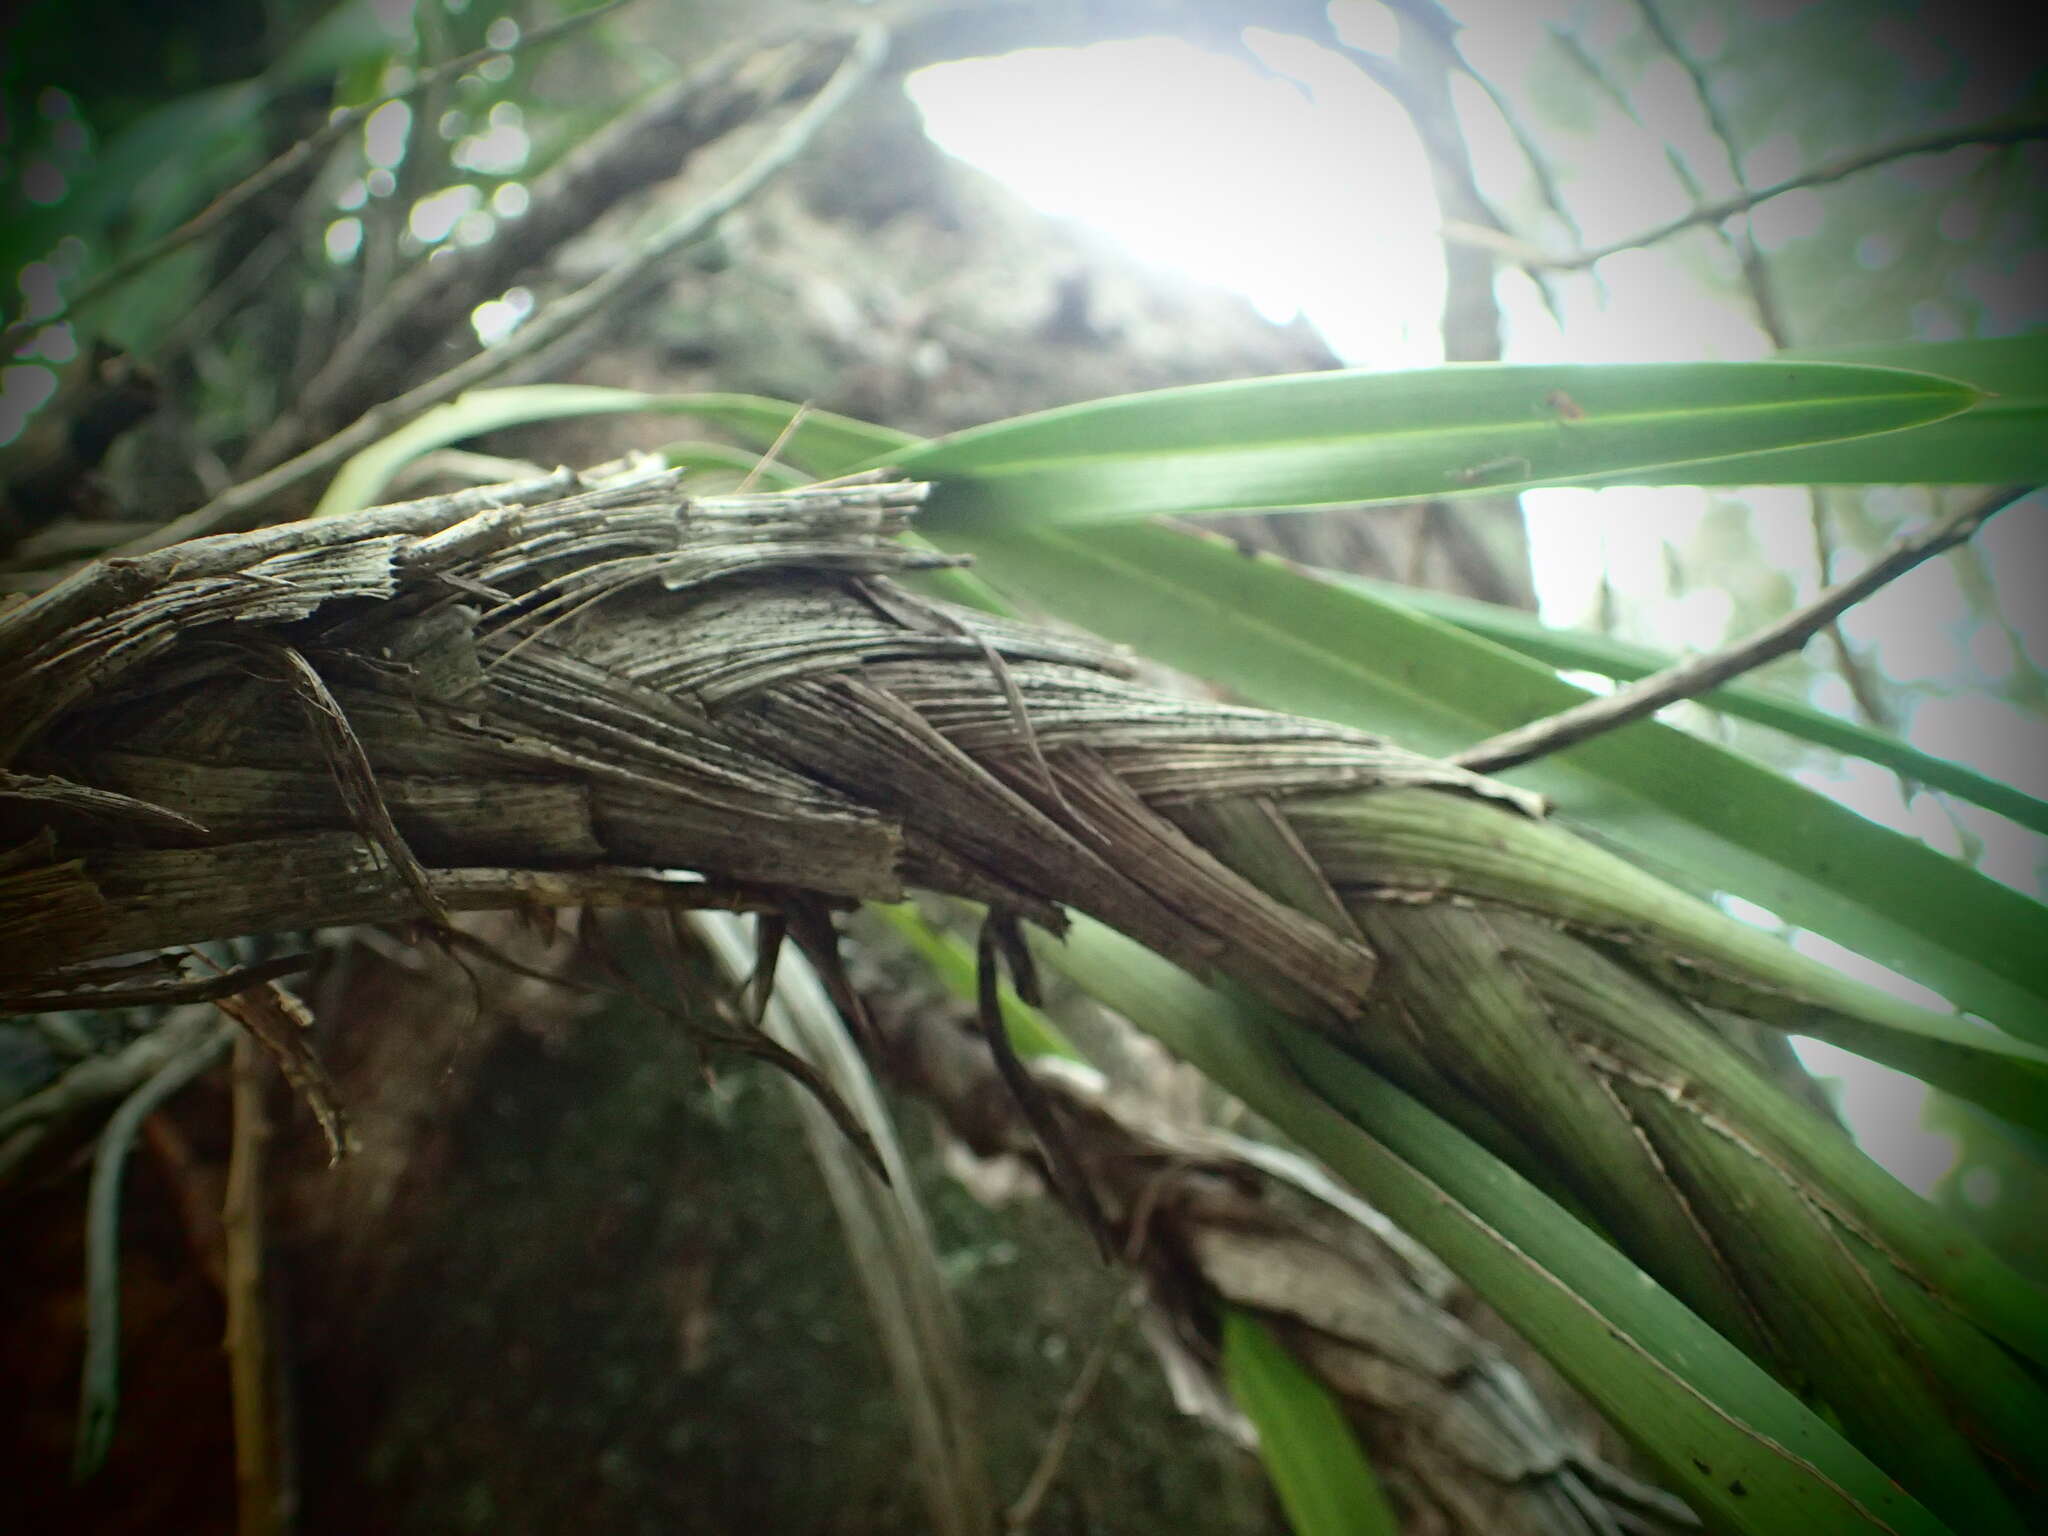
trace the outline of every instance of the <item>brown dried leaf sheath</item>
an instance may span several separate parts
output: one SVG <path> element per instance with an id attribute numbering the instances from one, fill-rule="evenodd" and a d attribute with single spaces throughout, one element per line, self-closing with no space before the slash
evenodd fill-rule
<path id="1" fill-rule="evenodd" d="M 1201 971 L 1226 960 L 1281 1001 L 1331 1019 L 1351 1016 L 1374 971 L 1366 947 L 1276 900 L 1206 852 L 1158 808 L 1205 797 L 1422 782 L 1505 792 L 1341 728 L 1164 698 L 1134 686 L 1101 646 L 959 611 L 934 624 L 923 601 L 875 601 L 889 574 L 933 560 L 892 543 L 923 490 L 899 484 L 686 501 L 666 474 L 587 490 L 551 479 L 215 539 L 87 572 L 0 620 L 0 732 L 9 768 L 124 798 L 125 816 L 73 814 L 80 792 L 13 810 L 15 842 L 48 824 L 55 842 L 0 874 L 21 895 L 0 973 L 19 980 L 80 960 L 260 929 L 388 919 L 517 902 L 766 904 L 792 889 L 841 900 L 892 899 L 914 884 L 984 899 L 1058 927 L 1062 906 L 1087 910 Z"/>
<path id="2" fill-rule="evenodd" d="M 203 541 L 92 569 L 0 618 L 0 769 L 114 795 L 0 798 L 0 981 L 33 992 L 60 966 L 244 932 L 423 917 L 422 888 L 448 912 L 507 905 L 705 905 L 783 911 L 897 896 L 913 884 L 972 898 L 1057 931 L 1068 908 L 1088 913 L 1195 972 L 1231 976 L 1314 1023 L 1600 1228 L 1710 1323 L 1837 1412 L 1858 1442 L 1915 1492 L 1971 1514 L 2048 1485 L 2031 1389 L 1991 1336 L 2032 1346 L 2039 1318 L 1975 1240 L 1909 1198 L 1718 1034 L 1698 1004 L 1728 1005 L 1704 984 L 1752 962 L 1717 940 L 1716 916 L 1534 820 L 1517 792 L 1338 726 L 1163 696 L 1129 682 L 1116 656 L 1093 642 L 890 595 L 890 575 L 936 560 L 893 542 L 924 488 L 885 484 L 690 500 L 668 473 L 590 487 L 567 475 Z M 281 646 L 300 654 L 323 688 L 324 746 L 277 663 Z"/>

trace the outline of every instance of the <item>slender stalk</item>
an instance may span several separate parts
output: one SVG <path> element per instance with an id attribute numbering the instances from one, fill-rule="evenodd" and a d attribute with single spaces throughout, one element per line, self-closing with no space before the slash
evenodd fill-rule
<path id="1" fill-rule="evenodd" d="M 112 1443 L 119 1395 L 120 1303 L 119 1223 L 122 1176 L 126 1160 L 144 1120 L 216 1063 L 226 1051 L 236 1032 L 234 1024 L 225 1022 L 174 1057 L 124 1100 L 101 1133 L 88 1194 L 86 1224 L 86 1337 L 74 1473 L 80 1480 L 99 1469 Z"/>
<path id="2" fill-rule="evenodd" d="M 1966 542 L 1989 517 L 2030 493 L 2033 487 L 2006 487 L 1968 503 L 1922 534 L 1905 538 L 1858 576 L 1833 586 L 1791 614 L 1736 644 L 1687 660 L 1610 694 L 1491 738 L 1453 756 L 1452 761 L 1474 772 L 1495 773 L 1568 747 L 1651 714 L 1672 703 L 1698 696 L 1801 646 L 1848 609 L 1931 558 Z"/>
<path id="3" fill-rule="evenodd" d="M 1706 204 L 1668 222 L 1608 244 L 1560 256 L 1545 256 L 1519 247 L 1523 264 L 1536 269 L 1563 271 L 1586 269 L 1613 255 L 1659 243 L 1683 232 L 1734 217 L 1785 193 L 1826 185 L 1899 160 L 1921 155 L 1945 153 L 1960 148 L 2024 143 L 2048 138 L 2048 123 L 2030 119 L 2007 123 L 1986 123 L 1963 129 L 1927 134 L 1852 154 L 1768 184 Z"/>

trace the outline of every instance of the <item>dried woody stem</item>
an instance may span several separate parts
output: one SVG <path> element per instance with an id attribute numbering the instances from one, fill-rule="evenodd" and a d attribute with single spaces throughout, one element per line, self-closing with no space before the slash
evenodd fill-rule
<path id="1" fill-rule="evenodd" d="M 49 806 L 42 831 L 0 858 L 0 902 L 11 908 L 0 968 L 20 990 L 55 990 L 42 970 L 237 933 L 426 917 L 420 885 L 443 907 L 602 902 L 770 910 L 813 960 L 831 961 L 831 909 L 925 887 L 989 907 L 988 947 L 1024 982 L 1023 921 L 1058 934 L 1082 911 L 1196 975 L 1227 977 L 1306 1031 L 1368 1065 L 1598 1226 L 1705 1320 L 1829 1407 L 1893 1475 L 1929 1499 L 1974 1480 L 2048 1478 L 2035 1419 L 1995 1408 L 2027 1393 L 2002 1348 L 2048 1358 L 2040 1309 L 1977 1240 L 1907 1195 L 1712 1027 L 1706 1009 L 1812 1033 L 1894 1017 L 1905 1006 L 1804 962 L 1781 945 L 1543 823 L 1530 796 L 1340 726 L 1155 694 L 1097 642 L 910 598 L 891 578 L 950 560 L 898 542 L 927 488 L 884 481 L 692 500 L 668 470 L 607 483 L 537 482 L 202 540 L 94 569 L 0 617 L 0 769 L 59 777 L 181 816 L 110 821 Z M 1984 502 L 1853 585 L 1868 589 L 1996 510 Z M 306 710 L 316 699 L 333 762 L 346 728 L 347 793 L 323 764 Z M 280 673 L 282 646 L 302 656 L 321 689 Z M 1928 1015 L 1924 1049 L 1969 1053 Z M 389 852 L 398 839 L 416 862 L 411 885 Z M 2024 1098 L 2041 1082 L 2017 1070 L 2001 1080 Z M 1882 1404 L 1866 1391 L 1876 1372 L 1899 1385 Z M 1084 1165 L 1058 1182 L 1103 1193 Z M 2001 1371 L 2005 1399 L 1970 1395 Z"/>
<path id="2" fill-rule="evenodd" d="M 272 1069 L 257 1039 L 245 1033 L 236 1043 L 232 1069 L 232 1142 L 222 1221 L 224 1244 L 224 1291 L 228 1315 L 225 1341 L 232 1393 L 239 1536 L 277 1536 L 296 1527 L 297 1489 L 290 1451 L 290 1418 L 282 1365 L 277 1356 L 276 1299 L 268 1282 L 265 1166 L 273 1130 L 267 1101 Z"/>
<path id="3" fill-rule="evenodd" d="M 209 1001 L 243 991 L 261 982 L 297 974 L 313 967 L 316 957 L 310 953 L 295 953 L 203 977 L 123 987 L 90 985 L 90 971 L 67 977 L 71 984 L 62 990 L 34 992 L 0 991 L 0 1013 L 23 1014 L 72 1009 L 101 1009 L 174 1005 Z"/>
<path id="4" fill-rule="evenodd" d="M 544 306 L 510 337 L 396 397 L 372 407 L 341 431 L 218 495 L 204 505 L 114 550 L 113 558 L 140 555 L 216 531 L 250 516 L 284 490 L 330 468 L 431 408 L 493 378 L 520 359 L 605 314 L 618 299 L 646 280 L 650 271 L 705 234 L 800 155 L 817 131 L 871 79 L 886 52 L 886 34 L 876 27 L 859 32 L 838 72 L 738 175 L 635 249 L 633 255 L 582 287 Z"/>
<path id="5" fill-rule="evenodd" d="M 1796 650 L 1854 605 L 1928 560 L 1965 542 L 1993 515 L 2031 492 L 2031 486 L 2006 487 L 1969 502 L 1923 533 L 1899 540 L 1887 553 L 1854 578 L 1835 585 L 1779 621 L 1728 647 L 1689 659 L 1604 696 L 1496 736 L 1457 754 L 1452 761 L 1475 772 L 1497 772 L 1563 749 L 1653 713 L 1671 703 L 1697 697 L 1781 655 Z"/>

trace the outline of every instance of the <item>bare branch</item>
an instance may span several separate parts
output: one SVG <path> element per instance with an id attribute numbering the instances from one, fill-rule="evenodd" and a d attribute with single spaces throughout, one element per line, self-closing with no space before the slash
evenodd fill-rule
<path id="1" fill-rule="evenodd" d="M 293 1090 L 312 1112 L 326 1140 L 331 1165 L 360 1147 L 349 1127 L 330 1075 L 312 1047 L 312 1015 L 305 1005 L 272 981 L 216 999 L 216 1006 L 235 1021 L 271 1057 Z"/>
<path id="2" fill-rule="evenodd" d="M 1038 1462 L 1023 1490 L 1004 1515 L 1004 1529 L 1016 1536 L 1028 1531 L 1056 1479 L 1075 1429 L 1099 1383 L 1116 1344 L 1134 1313 L 1138 1295 L 1134 1288 L 1121 1290 L 1085 1361 L 1059 1407 L 1057 1418 L 1048 1434 Z"/>
<path id="3" fill-rule="evenodd" d="M 479 296 L 501 291 L 520 274 L 541 266 L 561 247 L 631 195 L 680 173 L 704 147 L 783 106 L 808 99 L 827 81 L 844 48 L 844 35 L 812 30 L 768 46 L 746 37 L 716 51 L 699 66 L 604 126 L 531 182 L 527 212 L 478 247 L 439 250 L 432 262 L 416 262 L 374 306 L 362 311 L 279 416 L 263 428 L 237 461 L 236 474 L 246 478 L 276 465 L 415 381 L 424 339 L 468 334 L 467 319 Z"/>
<path id="4" fill-rule="evenodd" d="M 1734 132 L 1705 69 L 1686 47 L 1655 0 L 1636 0 L 1651 33 L 1687 74 L 1703 113 L 1725 159 L 1729 173 L 1740 194 L 1751 193 Z M 1745 213 L 1738 225 L 1718 224 L 1715 231 L 1736 261 L 1760 326 L 1778 352 L 1785 352 L 1794 344 L 1773 274 L 1754 238 L 1752 219 Z M 1822 628 L 1837 667 L 1866 723 L 1889 730 L 1889 723 L 1877 681 L 1865 659 L 1856 653 L 1838 624 L 1830 623 Z M 1832 579 L 1828 505 L 1819 487 L 1805 487 L 1808 517 L 1814 532 L 1820 585 L 1825 587 Z M 1705 203 L 1704 189 L 1674 146 L 1667 145 L 1667 156 L 1696 204 Z"/>
<path id="5" fill-rule="evenodd" d="M 42 328 L 76 315 L 135 274 L 207 234 L 234 213 L 293 174 L 386 105 L 434 90 L 485 61 L 553 41 L 630 4 L 634 0 L 605 0 L 600 5 L 530 31 L 509 47 L 485 47 L 419 74 L 408 86 L 335 114 L 320 129 L 295 144 L 227 191 L 184 223 L 157 240 L 117 262 L 86 283 L 52 314 L 16 321 L 0 334 L 0 355 L 11 356 L 21 341 Z"/>
<path id="6" fill-rule="evenodd" d="M 267 1278 L 264 1168 L 273 1131 L 268 1109 L 269 1068 L 257 1040 L 245 1034 L 237 1043 L 232 1066 L 232 1139 L 225 1197 L 221 1214 L 224 1253 L 223 1286 L 228 1321 L 223 1346 L 228 1357 L 234 1432 L 239 1536 L 282 1536 L 293 1528 L 297 1481 L 284 1383 L 288 1379 L 277 1358 L 278 1334 L 274 1319 L 275 1296 Z"/>
<path id="7" fill-rule="evenodd" d="M 22 1014 L 71 1009 L 104 1009 L 208 1002 L 239 992 L 266 981 L 300 973 L 312 967 L 317 957 L 311 951 L 286 955 L 205 977 L 124 988 L 94 988 L 90 986 L 59 992 L 0 992 L 0 1012 Z M 89 984 L 89 973 L 74 978 Z"/>
<path id="8" fill-rule="evenodd" d="M 2018 144 L 2048 138 L 2048 121 L 2029 119 L 2005 123 L 1990 123 L 1923 136 L 1853 154 L 1766 185 L 1697 208 L 1665 224 L 1609 244 L 1562 256 L 1538 257 L 1523 252 L 1523 265 L 1546 270 L 1565 271 L 1585 269 L 1612 255 L 1658 243 L 1696 227 L 1717 223 L 1786 193 L 1826 185 L 1898 160 L 1968 147 Z M 1454 238 L 1463 238 L 1462 232 L 1453 231 Z"/>
<path id="9" fill-rule="evenodd" d="M 1812 602 L 1735 645 L 1682 662 L 1616 692 L 1495 736 L 1454 756 L 1451 761 L 1474 772 L 1494 773 L 1544 756 L 1650 714 L 1672 702 L 1696 697 L 1778 656 L 1797 649 L 1847 609 L 1927 560 L 1966 541 L 1991 516 L 2031 492 L 2032 486 L 2004 487 L 1963 507 L 1925 533 L 1902 540 L 1864 572 L 1823 592 Z"/>
<path id="10" fill-rule="evenodd" d="M 116 557 L 139 555 L 228 527 L 301 480 L 329 469 L 429 409 L 489 380 L 519 359 L 593 319 L 677 251 L 699 239 L 800 155 L 821 127 L 872 77 L 886 53 L 886 34 L 876 27 L 862 31 L 836 74 L 747 167 L 722 188 L 674 220 L 629 259 L 543 309 L 503 343 L 482 352 L 396 398 L 373 407 L 346 428 L 296 456 L 232 488 L 197 509 L 111 552 Z"/>

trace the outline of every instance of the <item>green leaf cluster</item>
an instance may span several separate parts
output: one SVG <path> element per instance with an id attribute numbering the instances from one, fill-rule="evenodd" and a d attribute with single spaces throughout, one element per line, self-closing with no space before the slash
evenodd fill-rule
<path id="1" fill-rule="evenodd" d="M 2048 337 L 1754 363 L 1559 368 L 1457 367 L 1398 374 L 1334 373 L 1173 390 L 1063 408 L 926 442 L 822 413 L 800 417 L 765 474 L 831 476 L 884 463 L 935 484 L 922 535 L 977 562 L 947 593 L 969 603 L 1020 605 L 1100 632 L 1255 702 L 1373 730 L 1444 755 L 1582 698 L 1558 667 L 1640 676 L 1659 659 L 1539 626 L 1527 617 L 1304 570 L 1164 518 L 1477 495 L 1546 484 L 2048 483 Z M 1239 994 L 1213 990 L 1120 937 L 1085 924 L 1046 956 L 1210 1075 L 1438 1251 L 1630 1435 L 1719 1529 L 2025 1530 L 2024 1469 L 1986 1470 L 1972 1443 L 2020 1444 L 2046 1405 L 2041 1294 L 1821 1124 L 1779 1125 L 1705 1054 L 1692 1062 L 1762 1140 L 1685 1103 L 1692 1081 L 1634 1068 L 1644 1116 L 1690 1146 L 1716 1199 L 1754 1210 L 1746 1273 L 1785 1309 L 1758 1323 L 1724 1310 L 1711 1276 L 1645 1272 L 1569 1171 L 1547 1170 L 1508 1124 L 1460 1116 L 1320 1033 Z M 1699 1019 L 1729 1014 L 1834 1041 L 1914 1073 L 2038 1136 L 2048 1125 L 2048 910 L 1739 754 L 1649 720 L 1515 770 L 1579 836 L 1432 790 L 1385 791 L 1305 809 L 1397 887 L 1406 875 L 1451 880 L 1461 899 L 1542 920 L 1658 985 L 1552 977 L 1632 1044 L 1675 1050 Z M 1302 1529 L 1317 1529 L 1324 1473 L 1362 1500 L 1371 1475 L 1314 1390 L 1254 1319 L 1225 1321 L 1226 1371 L 1267 1438 L 1272 1473 Z M 695 415 L 762 449 L 790 427 L 795 407 L 748 397 L 496 392 L 468 398 L 352 467 L 329 501 L 360 505 L 411 454 L 479 429 L 571 410 L 653 409 Z M 1965 796 L 2039 830 L 2048 816 L 2036 798 L 1881 736 L 1737 685 L 1703 701 Z M 1741 896 L 1924 983 L 1982 1022 L 1899 1003 L 1727 918 L 1687 891 Z M 1020 1049 L 1064 1050 L 1058 1034 L 1006 999 Z M 738 468 L 728 452 L 685 444 L 677 457 Z M 1840 1318 L 1814 1302 L 1843 1286 Z M 963 961 L 932 957 L 964 989 Z M 1804 1340 L 1786 1357 L 1759 1338 Z M 1858 1382 L 1878 1406 L 1843 1401 Z"/>

